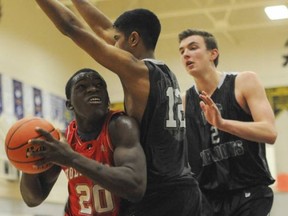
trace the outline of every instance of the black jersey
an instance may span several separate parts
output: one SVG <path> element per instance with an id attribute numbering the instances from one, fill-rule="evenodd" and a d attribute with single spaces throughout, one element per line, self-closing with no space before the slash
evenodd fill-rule
<path id="1" fill-rule="evenodd" d="M 144 59 L 149 71 L 150 89 L 146 107 L 142 118 L 140 140 L 146 156 L 147 172 L 147 188 L 144 198 L 138 203 L 132 203 L 122 199 L 120 213 L 121 216 L 161 216 L 174 215 L 183 216 L 198 215 L 200 207 L 200 196 L 198 184 L 196 180 L 193 176 L 188 161 L 186 132 L 185 125 L 185 120 L 180 90 L 175 76 L 166 65 L 158 61 L 150 59 Z"/>
<path id="2" fill-rule="evenodd" d="M 187 145 L 185 138 L 185 133 L 186 133 L 184 112 L 182 102 L 179 86 L 175 76 L 165 64 L 159 61 L 149 59 L 148 61 L 146 58 L 145 63 L 149 69 L 150 91 L 145 111 L 142 118 L 141 127 L 141 141 L 146 157 L 148 170 L 147 175 L 148 175 L 147 188 L 148 190 L 156 188 L 157 190 L 162 187 L 180 182 L 191 175 L 190 168 L 188 164 Z"/>
<path id="3" fill-rule="evenodd" d="M 194 86 L 187 90 L 186 99 L 186 109 L 185 109 L 187 129 L 189 160 L 192 170 L 196 174 L 201 189 L 205 190 L 224 191 L 228 190 L 241 189 L 256 185 L 271 185 L 274 181 L 269 171 L 266 156 L 265 143 L 257 143 L 237 137 L 237 136 L 224 132 L 211 125 L 207 122 L 199 104 L 200 102 L 199 94 Z M 235 72 L 234 74 L 225 74 L 222 81 L 214 92 L 211 97 L 219 109 L 223 118 L 226 119 L 237 120 L 249 122 L 253 121 L 252 116 L 244 112 L 237 102 L 235 96 L 235 79 L 237 75 Z"/>

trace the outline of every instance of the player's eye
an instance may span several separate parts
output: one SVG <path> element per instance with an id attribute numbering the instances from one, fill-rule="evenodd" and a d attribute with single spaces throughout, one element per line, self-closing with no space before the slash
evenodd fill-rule
<path id="1" fill-rule="evenodd" d="M 79 91 L 84 90 L 86 86 L 83 84 L 79 84 L 75 86 L 75 89 Z"/>
<path id="2" fill-rule="evenodd" d="M 188 48 L 190 49 L 188 50 L 194 50 L 198 49 L 198 46 L 194 45 L 190 45 Z"/>
<path id="3" fill-rule="evenodd" d="M 96 86 L 98 88 L 102 88 L 104 86 L 102 82 L 101 83 L 97 83 Z"/>
<path id="4" fill-rule="evenodd" d="M 119 35 L 114 35 L 114 40 L 117 41 L 119 40 Z"/>

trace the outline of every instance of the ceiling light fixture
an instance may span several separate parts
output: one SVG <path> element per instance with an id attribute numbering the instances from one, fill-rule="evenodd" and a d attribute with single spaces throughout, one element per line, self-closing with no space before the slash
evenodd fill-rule
<path id="1" fill-rule="evenodd" d="M 288 8 L 284 5 L 275 5 L 277 6 L 273 6 L 265 7 L 265 12 L 269 18 L 271 20 L 288 19 Z"/>

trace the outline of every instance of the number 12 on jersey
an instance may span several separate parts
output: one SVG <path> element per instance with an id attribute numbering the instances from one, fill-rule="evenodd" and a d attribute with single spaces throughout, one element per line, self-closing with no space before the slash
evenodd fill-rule
<path id="1" fill-rule="evenodd" d="M 180 127 L 185 127 L 185 121 L 183 107 L 180 90 L 178 89 L 173 89 L 172 87 L 168 87 L 167 91 L 166 92 L 166 96 L 167 96 L 169 101 L 168 104 L 168 118 L 166 121 L 166 127 L 169 128 L 175 128 L 180 125 Z"/>

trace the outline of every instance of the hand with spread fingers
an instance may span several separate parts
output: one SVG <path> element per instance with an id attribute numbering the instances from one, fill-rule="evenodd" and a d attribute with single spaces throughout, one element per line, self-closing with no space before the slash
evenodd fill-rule
<path id="1" fill-rule="evenodd" d="M 201 99 L 200 106 L 204 114 L 207 121 L 212 125 L 220 129 L 220 128 L 223 123 L 224 119 L 222 118 L 220 110 L 208 94 L 204 91 L 203 90 L 199 96 Z"/>
<path id="2" fill-rule="evenodd" d="M 45 130 L 40 128 L 36 128 L 36 130 L 44 139 L 43 138 L 39 139 L 32 139 L 28 142 L 34 145 L 39 145 L 41 150 L 39 151 L 35 151 L 29 152 L 29 157 L 39 157 L 43 158 L 36 163 L 36 166 L 42 167 L 44 164 L 51 163 L 56 164 L 60 166 L 67 166 L 67 158 L 73 158 L 73 154 L 75 153 L 71 148 L 66 141 L 65 137 L 61 136 L 60 141 L 54 138 L 49 132 Z"/>

